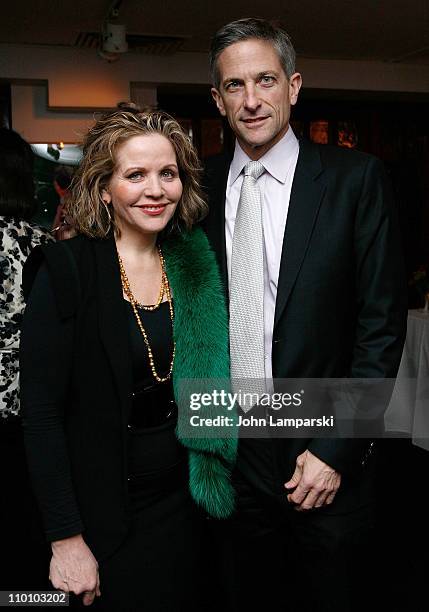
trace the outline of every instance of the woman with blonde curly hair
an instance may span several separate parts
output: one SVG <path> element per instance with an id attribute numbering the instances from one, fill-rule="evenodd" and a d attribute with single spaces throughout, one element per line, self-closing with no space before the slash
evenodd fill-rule
<path id="1" fill-rule="evenodd" d="M 32 257 L 26 269 L 26 290 L 29 295 L 21 346 L 22 398 L 26 443 L 30 470 L 52 549 L 50 578 L 54 587 L 83 596 L 83 604 L 107 610 L 189 610 L 200 544 L 202 519 L 208 515 L 221 519 L 231 514 L 234 501 L 229 479 L 236 446 L 232 439 L 183 439 L 176 427 L 179 380 L 228 377 L 228 344 L 225 305 L 215 259 L 201 230 L 194 227 L 206 210 L 199 186 L 199 163 L 191 143 L 176 121 L 161 111 L 142 112 L 131 104 L 123 105 L 99 118 L 84 140 L 83 159 L 73 181 L 68 213 L 80 235 L 75 238 L 43 248 Z"/>

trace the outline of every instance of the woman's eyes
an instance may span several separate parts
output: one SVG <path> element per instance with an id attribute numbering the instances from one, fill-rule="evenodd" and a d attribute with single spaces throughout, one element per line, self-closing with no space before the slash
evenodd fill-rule
<path id="1" fill-rule="evenodd" d="M 133 172 L 126 177 L 130 180 L 137 180 L 143 177 L 143 173 L 139 171 L 135 171 L 137 172 Z"/>
<path id="2" fill-rule="evenodd" d="M 135 171 L 133 172 L 127 176 L 127 179 L 133 181 L 138 181 L 142 179 L 146 176 L 144 172 L 142 171 Z M 177 172 L 171 169 L 165 169 L 160 171 L 160 176 L 163 178 L 169 179 L 174 178 L 177 176 Z"/>
<path id="3" fill-rule="evenodd" d="M 161 172 L 161 176 L 165 177 L 166 178 L 173 178 L 177 175 L 176 174 L 173 170 L 169 169 L 166 169 Z"/>

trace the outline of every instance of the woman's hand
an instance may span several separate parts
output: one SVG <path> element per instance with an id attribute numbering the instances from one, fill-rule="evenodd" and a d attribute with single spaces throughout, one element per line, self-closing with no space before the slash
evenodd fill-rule
<path id="1" fill-rule="evenodd" d="M 78 595 L 83 593 L 83 605 L 90 605 L 93 603 L 95 596 L 100 596 L 100 586 L 98 570 L 98 563 L 81 535 L 79 535 L 52 542 L 52 557 L 50 565 L 50 573 L 49 577 L 53 586 L 58 589 Z"/>

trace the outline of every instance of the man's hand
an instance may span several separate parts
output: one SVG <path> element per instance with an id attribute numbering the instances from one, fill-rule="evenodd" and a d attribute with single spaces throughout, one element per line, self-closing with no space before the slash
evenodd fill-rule
<path id="1" fill-rule="evenodd" d="M 295 470 L 291 479 L 284 485 L 286 489 L 291 489 L 296 488 L 294 492 L 287 495 L 288 501 L 296 504 L 296 511 L 309 510 L 331 504 L 340 485 L 341 481 L 341 475 L 328 465 L 315 456 L 308 450 L 297 457 Z"/>
<path id="2" fill-rule="evenodd" d="M 78 595 L 83 593 L 83 604 L 87 606 L 93 603 L 95 596 L 100 596 L 100 586 L 97 561 L 83 539 L 81 534 L 65 539 L 52 542 L 52 557 L 50 565 L 50 573 L 49 577 L 53 586 L 58 589 Z"/>

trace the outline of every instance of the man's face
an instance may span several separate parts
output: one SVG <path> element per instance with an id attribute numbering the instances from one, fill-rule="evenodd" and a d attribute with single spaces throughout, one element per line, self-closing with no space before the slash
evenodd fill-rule
<path id="1" fill-rule="evenodd" d="M 296 104 L 301 83 L 301 76 L 297 73 L 293 74 L 289 81 L 282 67 L 278 55 L 271 42 L 255 39 L 249 39 L 231 45 L 222 51 L 217 60 L 220 84 L 218 89 L 212 87 L 212 94 L 220 113 L 228 118 L 229 123 L 245 153 L 253 160 L 257 160 L 282 138 L 288 129 L 291 106 Z"/>

